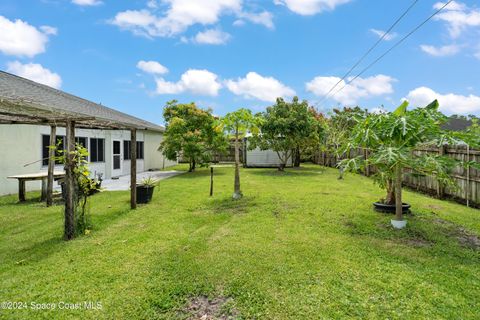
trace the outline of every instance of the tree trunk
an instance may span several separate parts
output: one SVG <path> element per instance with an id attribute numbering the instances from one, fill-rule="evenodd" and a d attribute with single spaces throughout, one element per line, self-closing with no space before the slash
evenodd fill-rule
<path id="1" fill-rule="evenodd" d="M 240 187 L 240 176 L 239 169 L 240 161 L 240 157 L 239 153 L 240 153 L 239 147 L 238 134 L 238 127 L 236 128 L 235 137 L 235 171 L 234 186 L 234 190 L 233 199 L 239 199 L 243 196 L 242 195 Z"/>
<path id="2" fill-rule="evenodd" d="M 301 159 L 300 147 L 297 146 L 295 149 L 294 160 L 294 167 L 300 167 Z"/>
<path id="3" fill-rule="evenodd" d="M 403 219 L 403 212 L 402 191 L 402 167 L 398 164 L 395 170 L 395 191 L 396 209 L 395 220 L 400 221 L 404 220 Z"/>
<path id="4" fill-rule="evenodd" d="M 192 161 L 192 172 L 194 172 L 196 168 L 196 162 L 194 158 Z"/>
<path id="5" fill-rule="evenodd" d="M 387 182 L 387 193 L 385 201 L 385 204 L 389 204 L 390 205 L 396 204 L 395 198 L 395 189 L 393 181 L 390 178 Z"/>

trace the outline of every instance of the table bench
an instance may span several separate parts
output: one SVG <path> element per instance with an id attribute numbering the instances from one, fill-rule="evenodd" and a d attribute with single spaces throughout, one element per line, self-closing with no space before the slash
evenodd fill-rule
<path id="1" fill-rule="evenodd" d="M 39 173 L 27 174 L 17 175 L 6 177 L 9 179 L 17 179 L 19 183 L 19 191 L 18 195 L 19 197 L 19 201 L 22 202 L 26 201 L 25 197 L 26 191 L 25 185 L 27 181 L 36 181 L 41 180 L 42 182 L 41 197 L 41 201 L 46 201 L 47 189 L 48 172 L 41 172 Z M 58 171 L 53 173 L 54 181 L 65 177 L 65 172 L 62 171 Z"/>

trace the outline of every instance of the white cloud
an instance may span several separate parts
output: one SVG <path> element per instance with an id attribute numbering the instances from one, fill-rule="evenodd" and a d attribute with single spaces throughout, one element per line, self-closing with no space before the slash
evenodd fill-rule
<path id="1" fill-rule="evenodd" d="M 17 61 L 7 63 L 7 71 L 17 75 L 31 80 L 57 89 L 61 87 L 62 82 L 61 78 L 58 74 L 51 71 L 38 64 L 31 63 L 23 64 Z"/>
<path id="2" fill-rule="evenodd" d="M 480 9 L 470 8 L 465 5 L 465 4 L 453 1 L 441 12 L 435 17 L 436 20 L 443 21 L 447 24 L 450 35 L 452 38 L 456 38 L 460 36 L 462 32 L 471 27 L 480 27 Z M 434 5 L 434 9 L 438 10 L 446 3 L 439 2 Z"/>
<path id="3" fill-rule="evenodd" d="M 329 10 L 333 10 L 339 5 L 346 4 L 352 0 L 274 0 L 275 5 L 284 5 L 294 12 L 301 15 L 313 15 L 325 11 Z"/>
<path id="4" fill-rule="evenodd" d="M 237 26 L 238 27 L 243 26 L 247 23 L 243 20 L 241 19 L 237 19 L 239 20 L 235 20 L 233 23 L 233 26 Z"/>
<path id="5" fill-rule="evenodd" d="M 460 51 L 460 46 L 454 44 L 452 45 L 447 45 L 439 47 L 437 47 L 429 45 L 422 45 L 420 46 L 421 50 L 430 55 L 433 56 L 437 57 L 452 56 L 456 54 Z"/>
<path id="6" fill-rule="evenodd" d="M 371 28 L 370 31 L 371 32 L 376 35 L 380 38 L 384 37 L 385 31 L 380 30 Z M 390 41 L 396 38 L 399 35 L 396 33 L 387 33 L 389 34 L 385 35 L 384 40 L 389 41 Z"/>
<path id="7" fill-rule="evenodd" d="M 158 7 L 158 1 L 151 1 L 147 2 L 147 9 L 139 10 L 129 10 L 117 13 L 110 23 L 119 27 L 124 30 L 129 30 L 135 34 L 150 37 L 172 37 L 184 33 L 190 27 L 196 24 L 206 26 L 213 25 L 219 22 L 222 15 L 233 15 L 241 19 L 266 26 L 268 28 L 273 28 L 273 15 L 266 11 L 258 13 L 244 12 L 242 6 L 242 0 L 211 0 L 207 1 L 191 0 L 164 0 L 161 2 L 169 6 L 164 9 L 161 15 L 157 15 Z"/>
<path id="8" fill-rule="evenodd" d="M 453 93 L 443 94 L 438 93 L 427 87 L 419 87 L 409 92 L 405 99 L 409 101 L 412 106 L 417 107 L 422 107 L 427 105 L 436 99 L 439 101 L 440 109 L 443 112 L 449 114 L 480 114 L 480 97 L 471 94 L 467 96 L 459 95 Z"/>
<path id="9" fill-rule="evenodd" d="M 392 83 L 396 80 L 392 77 L 380 74 L 378 75 L 366 78 L 358 78 L 350 84 L 345 85 L 346 83 L 343 79 L 332 92 L 329 98 L 346 105 L 352 105 L 357 103 L 360 98 L 370 98 L 370 97 L 393 93 L 393 88 Z M 319 76 L 306 84 L 306 90 L 318 96 L 325 96 L 336 83 L 340 81 L 340 78 L 336 77 L 323 77 Z M 340 92 L 333 96 L 332 95 L 344 86 L 344 88 Z M 349 78 L 347 80 L 349 81 L 353 78 Z"/>
<path id="10" fill-rule="evenodd" d="M 229 90 L 236 95 L 240 95 L 246 98 L 255 98 L 264 101 L 275 102 L 278 97 L 286 98 L 295 95 L 295 91 L 287 86 L 286 86 L 273 77 L 264 77 L 254 72 L 249 72 L 245 78 L 239 78 L 236 80 L 227 80 L 226 85 Z"/>
<path id="11" fill-rule="evenodd" d="M 42 30 L 44 34 L 49 35 L 57 35 L 58 31 L 58 29 L 57 28 L 45 25 L 40 27 L 40 30 Z"/>
<path id="12" fill-rule="evenodd" d="M 190 69 L 182 75 L 180 80 L 177 82 L 171 82 L 167 81 L 162 78 L 157 78 L 156 81 L 157 88 L 156 89 L 156 94 L 177 94 L 185 92 L 198 95 L 217 96 L 222 86 L 218 80 L 218 76 L 215 74 L 207 70 Z"/>
<path id="13" fill-rule="evenodd" d="M 217 23 L 221 15 L 229 13 L 241 11 L 241 0 L 212 0 L 208 1 L 186 0 L 168 0 L 167 2 L 170 6 L 165 15 L 160 17 L 152 14 L 150 11 L 144 10 L 137 11 L 135 10 L 130 10 L 118 13 L 111 23 L 125 29 L 133 31 L 136 34 L 141 34 L 153 37 L 165 37 L 177 35 L 184 32 L 191 26 L 196 24 L 205 25 L 211 25 Z"/>
<path id="14" fill-rule="evenodd" d="M 151 36 L 155 36 L 156 34 L 154 25 L 157 19 L 156 17 L 146 10 L 127 10 L 117 14 L 114 19 L 109 22 L 123 29 L 130 31 L 136 35 Z"/>
<path id="15" fill-rule="evenodd" d="M 243 19 L 247 20 L 253 23 L 262 25 L 270 29 L 274 29 L 273 16 L 273 14 L 267 11 L 265 11 L 258 13 L 254 13 L 242 12 L 238 14 L 239 17 Z M 237 26 L 244 25 L 239 21 L 244 21 L 242 20 L 236 20 L 233 24 Z"/>
<path id="16" fill-rule="evenodd" d="M 160 75 L 165 74 L 169 72 L 168 68 L 167 68 L 161 64 L 155 61 L 144 61 L 142 60 L 137 63 L 137 68 L 147 73 Z"/>
<path id="17" fill-rule="evenodd" d="M 96 6 L 102 4 L 102 1 L 96 0 L 72 0 L 72 4 L 73 3 L 77 5 L 84 6 Z"/>
<path id="18" fill-rule="evenodd" d="M 147 7 L 151 9 L 156 9 L 158 8 L 158 4 L 156 0 L 149 0 L 147 3 Z"/>
<path id="19" fill-rule="evenodd" d="M 18 19 L 14 21 L 11 21 L 0 15 L 0 52 L 1 52 L 7 55 L 22 56 L 32 57 L 38 54 L 45 52 L 48 39 L 48 35 L 56 34 L 56 29 L 52 27 L 46 26 L 40 27 L 40 30 L 23 21 Z"/>
<path id="20" fill-rule="evenodd" d="M 197 33 L 193 40 L 195 43 L 202 44 L 219 45 L 227 43 L 228 41 L 231 37 L 231 35 L 218 29 L 210 29 L 205 31 Z"/>

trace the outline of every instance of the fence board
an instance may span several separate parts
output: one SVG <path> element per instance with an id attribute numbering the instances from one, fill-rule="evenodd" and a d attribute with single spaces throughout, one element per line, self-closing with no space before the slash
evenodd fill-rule
<path id="1" fill-rule="evenodd" d="M 404 185 L 420 191 L 435 195 L 441 198 L 446 197 L 455 199 L 456 201 L 464 204 L 468 202 L 471 206 L 480 207 L 480 171 L 473 168 L 468 169 L 461 166 L 457 166 L 452 170 L 451 175 L 458 187 L 456 188 L 441 188 L 435 176 L 414 175 L 411 169 L 405 169 L 404 174 Z M 414 151 L 414 154 L 419 155 L 429 154 L 434 155 L 443 154 L 447 157 L 461 161 L 472 161 L 480 163 L 480 150 L 469 149 L 464 145 L 456 146 L 434 147 L 423 147 Z M 331 153 L 322 151 L 317 153 L 314 158 L 314 163 L 329 167 L 336 167 L 337 161 L 336 157 Z M 355 157 L 369 155 L 362 149 L 352 150 L 348 156 L 351 158 Z M 370 166 L 368 170 L 361 173 L 369 175 L 375 174 L 377 170 L 374 166 Z"/>

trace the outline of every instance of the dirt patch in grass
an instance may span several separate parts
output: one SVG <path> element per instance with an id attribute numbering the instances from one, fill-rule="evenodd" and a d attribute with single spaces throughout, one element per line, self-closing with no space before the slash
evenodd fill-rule
<path id="1" fill-rule="evenodd" d="M 190 299 L 187 303 L 185 307 L 180 311 L 179 316 L 186 319 L 207 320 L 222 320 L 239 319 L 239 312 L 232 307 L 233 300 L 231 298 L 223 297 L 209 298 L 205 296 L 198 296 Z"/>
<path id="2" fill-rule="evenodd" d="M 461 246 L 475 250 L 480 250 L 480 237 L 474 234 L 462 227 L 454 223 L 438 218 L 432 220 L 435 225 L 441 226 L 445 230 L 447 234 L 457 239 L 458 242 Z"/>

